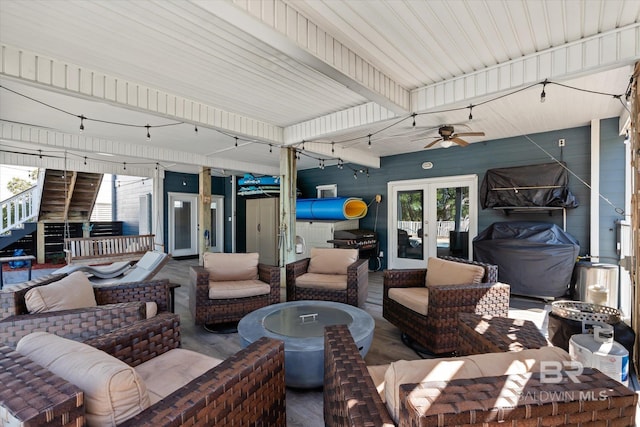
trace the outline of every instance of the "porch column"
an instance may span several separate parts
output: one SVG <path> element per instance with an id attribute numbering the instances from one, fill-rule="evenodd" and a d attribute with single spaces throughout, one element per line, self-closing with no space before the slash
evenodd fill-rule
<path id="1" fill-rule="evenodd" d="M 296 160 L 296 150 L 292 147 L 282 147 L 280 151 L 280 228 L 279 232 L 280 238 L 280 266 L 284 266 L 289 263 L 295 261 L 296 211 L 296 193 L 297 183 Z"/>
<path id="2" fill-rule="evenodd" d="M 153 178 L 152 208 L 151 229 L 154 235 L 155 243 L 154 250 L 160 250 L 165 253 L 167 252 L 164 244 L 164 228 L 165 224 L 164 205 L 164 170 L 157 168 L 155 171 Z"/>
<path id="3" fill-rule="evenodd" d="M 207 167 L 201 167 L 199 175 L 199 212 L 198 217 L 199 221 L 198 230 L 199 264 L 203 266 L 203 254 L 208 251 L 210 246 L 211 232 L 210 228 L 211 222 L 211 168 Z"/>

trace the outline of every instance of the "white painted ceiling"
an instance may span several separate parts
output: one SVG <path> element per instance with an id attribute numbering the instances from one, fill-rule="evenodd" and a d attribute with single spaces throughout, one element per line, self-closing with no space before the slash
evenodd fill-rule
<path id="1" fill-rule="evenodd" d="M 195 172 L 206 161 L 217 173 L 240 172 L 278 173 L 279 147 L 308 141 L 298 168 L 317 167 L 319 158 L 368 163 L 382 156 L 418 151 L 435 138 L 439 124 L 456 124 L 457 132 L 484 131 L 487 136 L 466 138 L 470 143 L 589 124 L 592 119 L 624 116 L 623 100 L 550 84 L 545 87 L 547 102 L 539 103 L 544 78 L 573 87 L 620 95 L 627 89 L 633 63 L 638 59 L 640 0 L 366 0 L 241 0 L 141 1 L 0 0 L 0 43 L 3 47 L 3 67 L 0 74 L 0 118 L 3 129 L 0 159 L 9 159 L 5 152 L 60 148 L 60 143 L 26 141 L 23 129 L 47 128 L 59 134 L 105 142 L 66 147 L 76 155 L 96 157 L 96 150 L 116 155 L 113 162 L 159 162 L 170 170 Z M 168 114 L 111 101 L 98 93 L 83 94 L 36 82 L 8 68 L 14 51 L 25 52 L 178 97 L 207 110 Z M 85 132 L 79 133 L 79 115 L 106 121 L 151 126 L 149 142 L 144 128 L 85 121 Z M 475 78 L 472 91 L 465 81 L 462 91 L 446 92 L 467 78 Z M 481 105 L 477 104 L 532 85 L 530 89 Z M 230 120 L 212 121 L 205 117 L 214 110 Z M 607 53 L 610 42 L 616 47 L 616 55 Z M 415 130 L 410 115 L 418 112 Z M 470 103 L 474 105 L 472 120 L 468 120 Z M 511 70 L 506 79 L 503 73 L 505 63 Z M 537 61 L 528 74 L 527 61 Z M 521 80 L 515 71 L 524 64 Z M 373 134 L 370 150 L 366 135 Z M 182 125 L 155 127 L 178 122 Z M 545 52 L 551 60 L 545 65 Z"/>

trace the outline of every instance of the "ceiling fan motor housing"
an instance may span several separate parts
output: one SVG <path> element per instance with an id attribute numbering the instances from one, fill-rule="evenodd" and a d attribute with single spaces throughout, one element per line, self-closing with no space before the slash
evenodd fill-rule
<path id="1" fill-rule="evenodd" d="M 446 139 L 451 136 L 454 132 L 454 130 L 453 126 L 443 126 L 439 128 L 439 133 L 442 137 Z"/>

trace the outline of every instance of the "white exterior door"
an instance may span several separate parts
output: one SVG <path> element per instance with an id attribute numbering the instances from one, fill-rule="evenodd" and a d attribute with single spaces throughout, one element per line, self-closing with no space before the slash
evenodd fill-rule
<path id="1" fill-rule="evenodd" d="M 214 252 L 224 252 L 224 196 L 212 195 L 212 199 L 210 207 L 211 209 L 211 213 L 210 240 L 207 245 L 209 246 L 209 251 Z"/>
<path id="2" fill-rule="evenodd" d="M 198 195 L 181 193 L 168 193 L 169 233 L 168 239 L 169 247 L 169 253 L 173 256 L 186 256 L 198 254 L 197 227 L 198 223 L 197 219 L 198 199 Z"/>
<path id="3" fill-rule="evenodd" d="M 472 259 L 472 248 L 471 241 L 477 232 L 477 176 L 472 175 L 389 182 L 387 186 L 390 200 L 388 216 L 388 269 L 426 268 L 426 260 L 430 257 L 449 255 Z"/>

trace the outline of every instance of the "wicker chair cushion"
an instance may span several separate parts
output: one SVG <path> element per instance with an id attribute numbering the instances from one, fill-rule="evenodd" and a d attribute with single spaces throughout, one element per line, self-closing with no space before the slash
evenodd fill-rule
<path id="1" fill-rule="evenodd" d="M 261 295 L 269 294 L 271 290 L 270 285 L 259 280 L 240 280 L 236 281 L 221 281 L 219 282 L 209 281 L 209 299 L 229 299 L 242 298 Z"/>
<path id="2" fill-rule="evenodd" d="M 210 275 L 209 279 L 212 281 L 225 281 L 248 280 L 254 280 L 258 279 L 258 273 L 259 253 L 205 253 L 203 256 L 204 268 L 208 270 Z"/>
<path id="3" fill-rule="evenodd" d="M 37 286 L 29 290 L 25 295 L 25 302 L 27 309 L 31 313 L 37 313 L 98 306 L 91 283 L 83 272 L 77 271 L 65 277 L 58 281 L 42 286 Z"/>
<path id="4" fill-rule="evenodd" d="M 560 348 L 554 347 L 544 347 L 546 348 L 525 350 L 517 352 L 493 353 L 454 358 L 429 359 L 408 361 L 403 360 L 391 363 L 385 374 L 385 403 L 393 419 L 397 422 L 399 418 L 399 385 L 404 384 L 410 384 L 428 381 L 447 381 L 453 379 L 465 379 L 492 376 L 527 373 L 540 370 L 539 361 L 571 361 L 569 354 Z"/>
<path id="5" fill-rule="evenodd" d="M 306 273 L 297 277 L 295 283 L 297 287 L 305 288 L 337 290 L 347 290 L 347 274 L 330 274 Z"/>
<path id="6" fill-rule="evenodd" d="M 388 294 L 389 298 L 418 313 L 426 317 L 428 311 L 429 289 L 426 287 L 416 287 L 414 288 L 390 288 Z"/>
<path id="7" fill-rule="evenodd" d="M 140 375 L 147 388 L 150 400 L 152 405 L 175 391 L 219 364 L 222 360 L 211 357 L 186 349 L 176 348 L 151 359 L 135 367 L 136 372 Z"/>
<path id="8" fill-rule="evenodd" d="M 485 272 L 483 267 L 477 265 L 460 263 L 458 262 L 440 259 L 441 258 L 429 257 L 427 264 L 427 272 L 425 282 L 426 286 L 434 285 L 461 284 L 480 284 Z"/>
<path id="9" fill-rule="evenodd" d="M 357 249 L 318 248 L 317 248 L 311 248 L 309 265 L 307 271 L 308 273 L 331 274 L 341 274 L 346 275 L 349 266 L 353 264 L 358 258 L 359 253 Z"/>
<path id="10" fill-rule="evenodd" d="M 134 416 L 151 405 L 145 384 L 132 367 L 110 355 L 89 345 L 44 332 L 34 332 L 22 338 L 17 345 L 17 351 L 80 389 L 84 392 L 86 416 L 89 426 L 114 426 Z"/>

